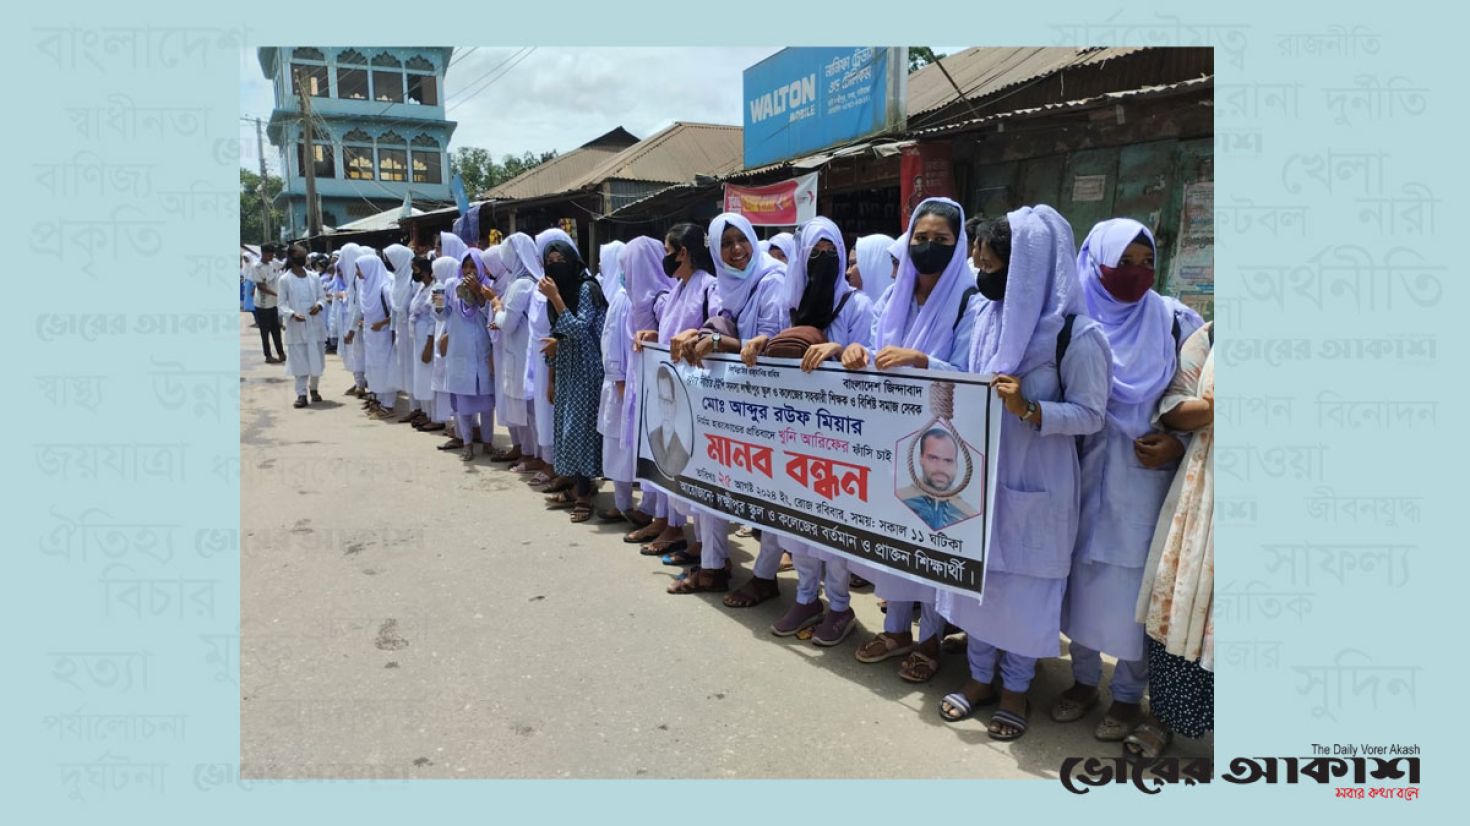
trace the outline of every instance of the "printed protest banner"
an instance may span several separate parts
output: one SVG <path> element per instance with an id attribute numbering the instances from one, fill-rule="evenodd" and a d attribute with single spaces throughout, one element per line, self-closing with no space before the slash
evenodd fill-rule
<path id="1" fill-rule="evenodd" d="M 887 372 L 846 371 L 834 362 L 806 374 L 793 359 L 762 359 L 749 368 L 733 356 L 709 356 L 701 368 L 671 361 L 667 345 L 647 345 L 640 361 L 641 404 L 638 476 L 642 484 L 690 501 L 699 511 L 791 537 L 918 581 L 978 596 L 982 594 L 1001 406 L 986 376 L 911 369 Z"/>

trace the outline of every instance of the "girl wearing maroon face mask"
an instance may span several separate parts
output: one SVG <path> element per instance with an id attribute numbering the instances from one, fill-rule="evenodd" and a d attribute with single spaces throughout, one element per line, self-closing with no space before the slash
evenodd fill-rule
<path id="1" fill-rule="evenodd" d="M 1150 421 L 1177 368 L 1179 347 L 1203 323 L 1197 312 L 1154 291 L 1155 242 L 1149 230 L 1135 220 L 1116 218 L 1094 226 L 1079 252 L 1077 266 L 1088 314 L 1101 325 L 1112 352 L 1112 378 L 1104 428 L 1082 439 L 1080 521 L 1062 616 L 1062 631 L 1069 637 L 1074 683 L 1053 705 L 1050 716 L 1059 723 L 1079 720 L 1098 702 L 1102 652 L 1118 659 L 1110 687 L 1112 704 L 1093 733 L 1098 740 L 1121 741 L 1141 718 L 1140 703 L 1148 682 L 1144 627 L 1135 620 L 1135 608 L 1156 520 L 1184 448 L 1183 436 L 1155 430 Z"/>

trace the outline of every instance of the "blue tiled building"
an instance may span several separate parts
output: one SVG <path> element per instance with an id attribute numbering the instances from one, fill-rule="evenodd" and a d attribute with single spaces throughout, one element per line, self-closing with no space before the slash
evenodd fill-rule
<path id="1" fill-rule="evenodd" d="M 313 157 L 324 226 L 337 226 L 401 205 L 406 195 L 422 210 L 451 201 L 447 148 L 456 124 L 445 117 L 444 80 L 452 51 L 451 47 L 267 48 L 257 50 L 261 70 L 274 84 L 274 107 L 268 127 L 269 141 L 279 149 L 285 187 L 279 197 L 286 202 L 287 220 L 283 230 L 288 237 L 301 237 L 307 233 L 304 127 L 298 89 L 302 83 L 311 95 L 314 135 Z"/>

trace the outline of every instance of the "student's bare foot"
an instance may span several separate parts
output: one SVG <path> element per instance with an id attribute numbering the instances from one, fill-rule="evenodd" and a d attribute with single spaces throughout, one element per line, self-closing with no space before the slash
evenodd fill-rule
<path id="1" fill-rule="evenodd" d="M 991 739 L 1004 741 L 1015 740 L 1022 736 L 1027 729 L 1029 714 L 1029 701 L 1024 693 L 1001 690 L 1000 706 L 992 717 L 987 727 Z"/>

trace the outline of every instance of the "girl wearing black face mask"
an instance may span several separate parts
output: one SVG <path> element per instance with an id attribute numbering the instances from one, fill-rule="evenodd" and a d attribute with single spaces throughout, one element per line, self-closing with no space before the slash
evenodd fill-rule
<path id="1" fill-rule="evenodd" d="M 1011 248 L 1011 230 L 1006 218 L 1002 216 L 993 220 L 981 222 L 976 226 L 972 260 L 978 271 L 976 287 L 980 294 L 990 301 L 1002 301 L 1005 295 Z"/>

